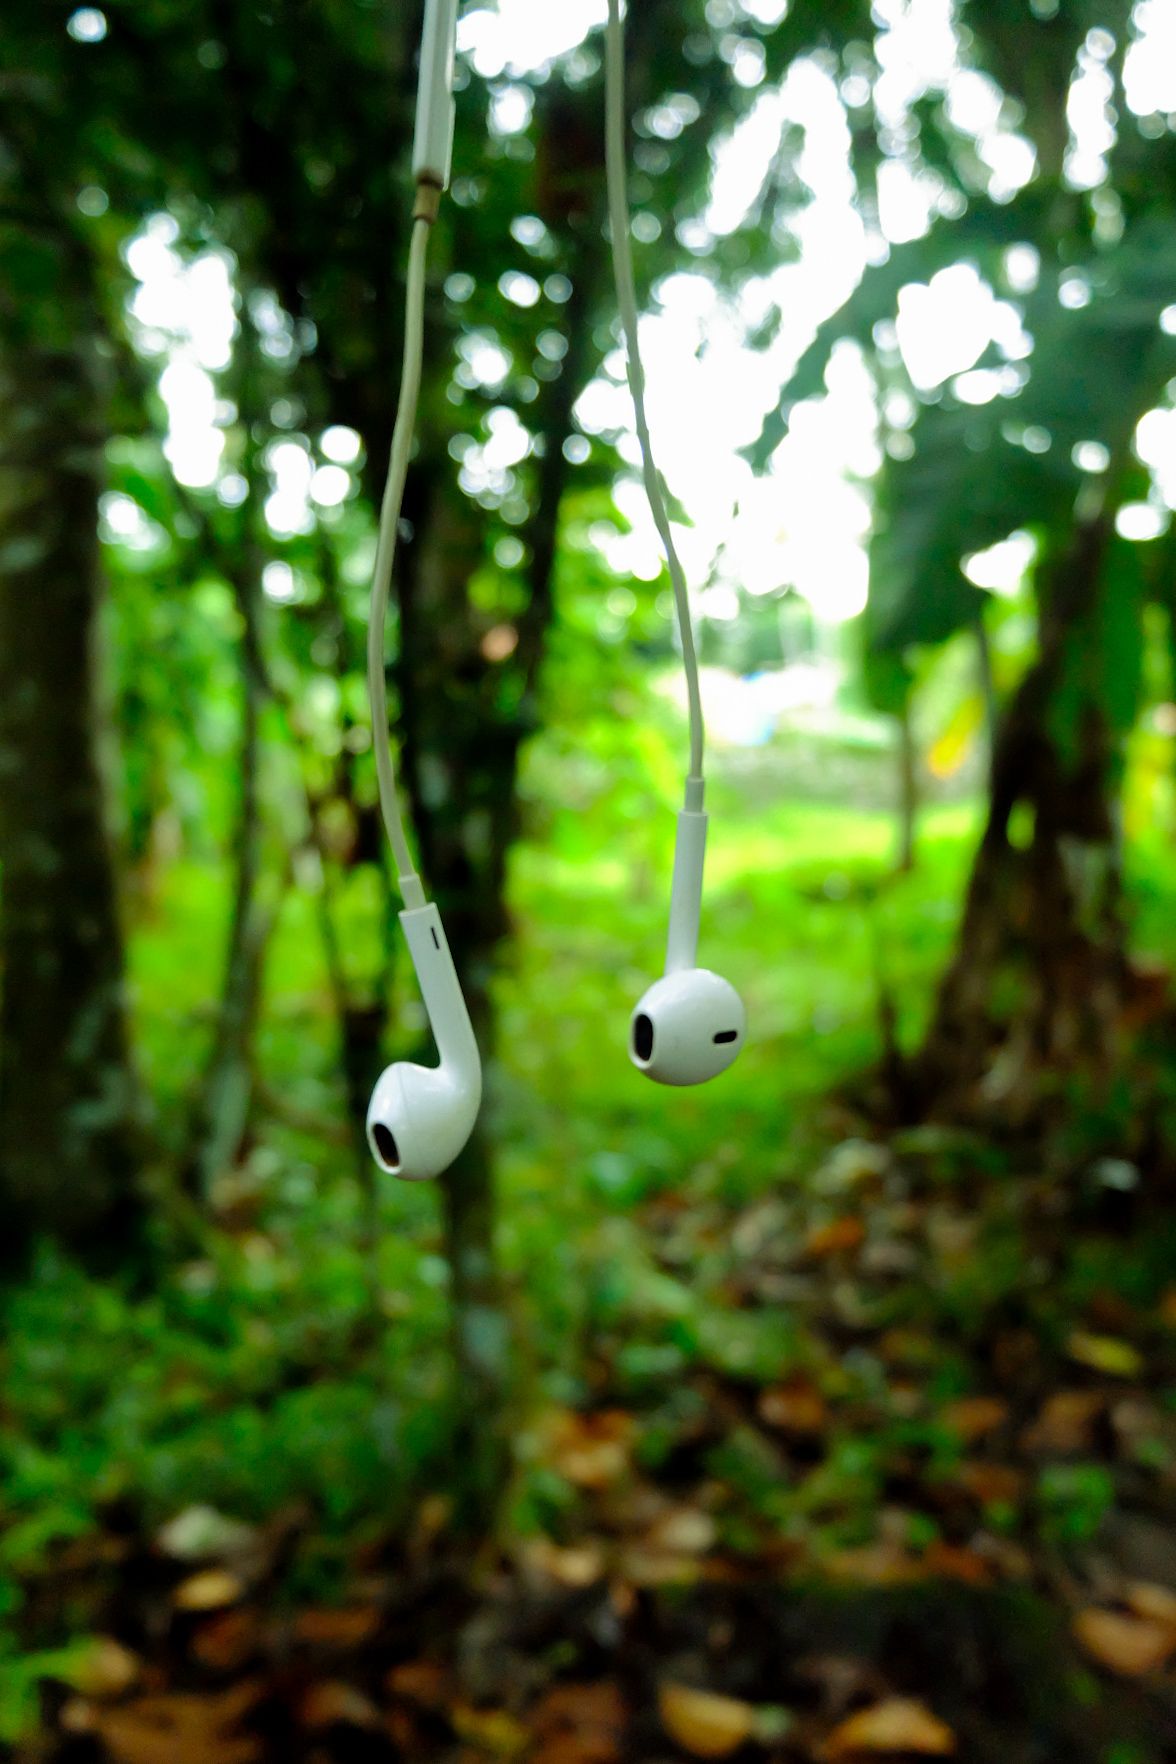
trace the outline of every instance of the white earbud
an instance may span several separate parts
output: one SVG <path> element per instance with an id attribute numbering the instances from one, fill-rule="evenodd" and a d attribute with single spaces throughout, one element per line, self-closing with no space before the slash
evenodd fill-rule
<path id="1" fill-rule="evenodd" d="M 482 1086 L 480 1058 L 469 1016 L 436 906 L 432 903 L 399 914 L 441 1061 L 435 1069 L 401 1061 L 385 1069 L 376 1085 L 367 1114 L 367 1135 L 374 1158 L 384 1170 L 406 1181 L 422 1181 L 438 1176 L 453 1160 L 469 1138 L 480 1106 Z"/>
<path id="2" fill-rule="evenodd" d="M 690 761 L 684 807 L 678 818 L 665 975 L 637 1003 L 630 1022 L 629 1052 L 632 1063 L 655 1082 L 683 1087 L 708 1081 L 727 1069 L 737 1057 L 746 1036 L 746 1014 L 740 997 L 723 978 L 696 966 L 707 824 L 704 808 L 704 730 L 700 685 L 686 580 L 673 538 L 661 480 L 654 461 L 646 415 L 630 237 L 630 217 L 626 187 L 624 41 L 619 0 L 608 0 L 606 43 L 606 160 L 612 252 L 646 494 L 669 567 L 680 632 L 690 721 Z"/>
<path id="3" fill-rule="evenodd" d="M 746 1015 L 740 996 L 725 979 L 696 965 L 708 816 L 701 809 L 702 786 L 693 779 L 688 784 L 687 807 L 679 814 L 673 877 L 665 975 L 643 994 L 631 1016 L 629 1048 L 631 1062 L 654 1081 L 673 1086 L 687 1086 L 707 1082 L 729 1068 L 742 1048 L 746 1032 Z"/>
<path id="4" fill-rule="evenodd" d="M 396 543 L 422 374 L 427 239 L 449 178 L 454 126 L 453 77 L 458 0 L 426 0 L 413 162 L 417 191 L 408 268 L 403 372 L 374 568 L 368 636 L 368 683 L 380 801 L 406 907 L 400 917 L 440 1057 L 435 1069 L 401 1061 L 384 1070 L 377 1083 L 367 1112 L 367 1135 L 372 1154 L 382 1169 L 407 1181 L 423 1181 L 440 1175 L 455 1159 L 471 1135 L 480 1106 L 482 1083 L 478 1047 L 438 911 L 427 901 L 404 833 L 389 742 L 385 666 L 385 624 Z"/>

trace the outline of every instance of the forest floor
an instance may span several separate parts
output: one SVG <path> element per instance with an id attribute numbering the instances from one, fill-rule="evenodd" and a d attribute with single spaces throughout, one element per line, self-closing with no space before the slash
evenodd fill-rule
<path id="1" fill-rule="evenodd" d="M 670 1380 L 651 1367 L 657 1343 L 618 1325 L 594 1333 L 587 1367 L 588 1403 L 539 1406 L 513 1440 L 519 1480 L 509 1515 L 472 1558 L 450 1543 L 448 1501 L 425 1495 L 408 1525 L 352 1540 L 330 1604 L 291 1595 L 289 1563 L 314 1518 L 296 1506 L 252 1526 L 194 1505 L 148 1536 L 118 1513 L 50 1556 L 26 1585 L 32 1604 L 84 1611 L 94 1640 L 39 1668 L 52 1680 L 45 1706 L 55 1759 L 227 1764 L 274 1759 L 513 1758 L 580 1764 L 734 1755 L 793 1761 L 879 1755 L 1141 1764 L 1176 1757 L 1176 1301 L 1171 1215 L 1109 1160 L 1077 1176 L 1023 1170 L 965 1138 L 917 1128 L 888 1143 L 847 1138 L 802 1183 L 738 1209 L 662 1192 L 629 1217 L 685 1363 Z M 679 1293 L 707 1294 L 688 1312 Z"/>
<path id="2" fill-rule="evenodd" d="M 311 951 L 314 900 L 294 896 L 275 943 L 262 1053 L 267 1089 L 298 1104 L 267 1123 L 201 1248 L 148 1294 L 92 1279 L 50 1255 L 7 1303 L 2 1409 L 0 1728 L 28 1764 L 323 1764 L 402 1758 L 469 1764 L 645 1764 L 740 1755 L 750 1763 L 954 1756 L 976 1764 L 1157 1764 L 1176 1758 L 1176 1169 L 1132 1153 L 1124 1111 L 1078 1112 L 1071 1155 L 1050 1160 L 931 1127 L 880 1138 L 855 1110 L 846 1081 L 878 1054 L 878 982 L 894 992 L 902 1038 L 912 1045 L 950 940 L 976 821 L 967 803 L 928 812 L 915 875 L 888 881 L 892 830 L 885 815 L 773 799 L 745 774 L 743 820 L 716 853 L 707 958 L 744 989 L 758 1036 L 725 1084 L 684 1098 L 651 1091 L 623 1065 L 624 1020 L 656 962 L 663 914 L 638 831 L 593 870 L 572 827 L 520 853 L 512 893 L 521 936 L 500 984 L 502 1047 L 490 1088 L 503 1198 L 499 1245 L 512 1338 L 511 1479 L 493 1528 L 475 1547 L 459 1534 L 442 1482 L 447 1411 L 444 1268 L 433 1195 L 403 1188 L 382 1193 L 375 1327 L 361 1188 L 342 1135 L 317 1140 L 307 1120 L 332 1109 L 330 1025 Z M 219 899 L 199 875 L 179 869 L 134 958 L 160 1110 L 199 1060 L 202 935 Z M 1164 957 L 1176 881 L 1158 844 L 1131 853 L 1137 944 Z M 176 926 L 194 951 L 190 971 L 175 974 Z"/>

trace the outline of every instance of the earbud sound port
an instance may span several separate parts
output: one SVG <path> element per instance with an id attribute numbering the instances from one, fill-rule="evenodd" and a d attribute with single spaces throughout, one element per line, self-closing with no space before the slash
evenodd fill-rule
<path id="1" fill-rule="evenodd" d="M 633 1049 L 636 1059 L 646 1063 L 652 1058 L 654 1033 L 652 1020 L 646 1014 L 639 1014 L 633 1023 Z"/>
<path id="2" fill-rule="evenodd" d="M 395 1169 L 400 1163 L 399 1151 L 392 1133 L 383 1123 L 375 1123 L 372 1128 L 372 1135 L 382 1161 L 391 1169 Z"/>
<path id="3" fill-rule="evenodd" d="M 714 1044 L 728 1044 L 737 1040 L 738 1036 L 738 1030 L 732 1030 L 716 1033 L 713 1037 Z"/>

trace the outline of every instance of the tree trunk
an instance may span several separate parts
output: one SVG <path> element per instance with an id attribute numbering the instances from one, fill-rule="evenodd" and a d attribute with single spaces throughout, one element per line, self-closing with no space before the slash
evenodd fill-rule
<path id="1" fill-rule="evenodd" d="M 1025 677 L 999 724 L 993 756 L 991 810 L 969 886 L 957 953 L 942 983 L 931 1030 L 910 1074 L 922 1113 L 1007 1134 L 1040 1136 L 1061 1125 L 1075 1081 L 1097 1097 L 1121 1060 L 1124 1016 L 1136 990 L 1127 957 L 1120 907 L 1120 863 L 1109 789 L 1113 750 L 1106 722 L 1093 693 L 1080 690 L 1085 656 L 1098 641 L 1100 584 L 1109 524 L 1102 518 L 1077 527 L 1071 547 L 1042 585 L 1040 659 Z M 1059 732 L 1063 687 L 1071 707 L 1069 737 Z"/>
<path id="2" fill-rule="evenodd" d="M 995 747 L 1000 707 L 995 682 L 991 649 L 986 625 L 982 612 L 975 622 L 977 645 L 977 669 L 979 685 L 984 708 L 984 734 L 989 756 L 989 777 L 991 777 L 992 757 Z"/>
<path id="3" fill-rule="evenodd" d="M 232 852 L 234 891 L 229 941 L 216 1037 L 203 1088 L 196 1162 L 199 1191 L 207 1195 L 211 1184 L 237 1161 L 246 1129 L 254 1088 L 254 1041 L 260 1005 L 264 953 L 273 920 L 257 896 L 262 868 L 263 827 L 259 794 L 260 720 L 268 694 L 259 623 L 259 582 L 255 559 L 247 554 L 245 566 L 232 570 L 234 596 L 242 621 L 241 649 L 242 735 L 240 753 L 240 799 Z"/>
<path id="4" fill-rule="evenodd" d="M 75 301 L 70 326 L 75 341 L 53 348 L 30 336 L 0 296 L 0 762 L 0 958 L 3 962 L 3 997 L 0 1009 L 0 1177 L 6 1258 L 16 1259 L 36 1233 L 51 1232 L 93 1256 L 116 1256 L 129 1245 L 138 1209 L 135 1187 L 137 1091 L 129 1059 L 124 996 L 123 948 L 96 746 L 96 630 L 102 595 L 96 506 L 102 459 L 102 402 L 92 361 L 85 360 L 89 328 Z"/>
<path id="5" fill-rule="evenodd" d="M 918 801 L 916 753 L 908 698 L 898 715 L 900 792 L 899 813 L 899 871 L 905 875 L 914 869 L 916 828 Z"/>
<path id="6" fill-rule="evenodd" d="M 494 952 L 507 927 L 502 888 L 505 849 L 513 832 L 515 737 L 496 723 L 489 671 L 478 646 L 483 632 L 471 614 L 466 585 L 483 556 L 482 523 L 443 467 L 418 481 L 413 502 L 415 543 L 406 549 L 399 575 L 400 653 L 397 665 L 404 785 L 411 800 L 426 886 L 440 908 L 484 1061 L 490 1053 L 492 1016 L 488 990 Z M 453 1461 L 472 1517 L 484 1518 L 506 1462 L 500 1420 L 507 1368 L 506 1335 L 494 1263 L 492 1181 L 489 1149 L 480 1120 L 466 1148 L 441 1178 L 447 1260 L 450 1268 L 451 1331 L 456 1377 L 457 1429 Z"/>

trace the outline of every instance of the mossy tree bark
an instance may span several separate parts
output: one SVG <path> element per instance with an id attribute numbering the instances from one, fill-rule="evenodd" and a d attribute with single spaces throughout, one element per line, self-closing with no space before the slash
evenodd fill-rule
<path id="1" fill-rule="evenodd" d="M 1040 584 L 1040 653 L 998 722 L 993 756 L 990 813 L 971 876 L 956 953 L 942 983 L 930 1032 L 912 1070 L 912 1096 L 930 1117 L 965 1122 L 994 1132 L 1050 1136 L 1071 1113 L 1077 1084 L 1096 1107 L 1122 1058 L 1126 1030 L 1148 984 L 1129 965 L 1121 903 L 1120 853 L 1113 803 L 1117 745 L 1097 689 L 1082 689 L 1102 665 L 1096 653 L 1103 636 L 1110 521 L 1098 517 L 1076 527 L 1069 550 L 1057 559 Z"/>
<path id="2" fill-rule="evenodd" d="M 38 242 L 35 250 L 61 299 L 61 335 L 44 338 L 18 284 L 0 294 L 0 954 L 4 969 L 0 1015 L 0 1191 L 7 1257 L 14 1260 L 39 1233 L 51 1233 L 93 1256 L 118 1256 L 129 1244 L 136 1218 L 136 1088 L 128 1055 L 122 941 L 96 742 L 98 716 L 97 633 L 103 589 L 97 528 L 103 433 L 102 364 L 85 296 L 75 285 L 85 274 L 69 245 Z"/>

